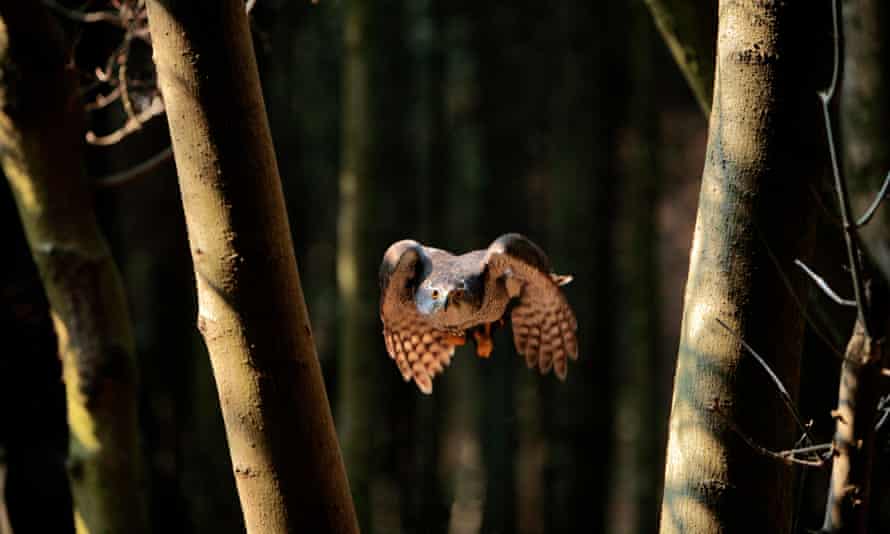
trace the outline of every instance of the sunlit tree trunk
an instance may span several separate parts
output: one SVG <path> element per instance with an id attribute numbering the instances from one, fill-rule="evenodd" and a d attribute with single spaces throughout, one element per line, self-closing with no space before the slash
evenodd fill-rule
<path id="1" fill-rule="evenodd" d="M 793 271 L 793 259 L 806 258 L 813 203 L 806 193 L 812 181 L 821 175 L 825 152 L 816 91 L 828 82 L 829 74 L 818 66 L 829 63 L 827 13 L 816 13 L 809 4 L 720 1 L 716 79 L 706 159 L 684 303 L 684 311 L 671 414 L 661 525 L 661 533 L 789 532 L 791 527 L 791 468 L 754 452 L 733 430 L 733 426 L 764 447 L 779 450 L 794 446 L 795 428 L 766 374 L 718 320 L 760 352 L 794 397 L 797 391 L 803 320 L 800 310 L 776 269 L 783 269 L 797 295 L 804 289 L 802 274 Z"/>
<path id="2" fill-rule="evenodd" d="M 355 533 L 358 529 L 301 288 L 248 25 L 243 3 L 238 0 L 186 2 L 151 0 L 147 3 L 160 86 L 166 105 L 197 283 L 199 310 L 198 325 L 208 347 L 218 389 L 239 496 L 248 533 L 322 532 Z"/>
<path id="3" fill-rule="evenodd" d="M 137 384 L 132 333 L 123 286 L 105 240 L 97 226 L 83 164 L 83 123 L 75 71 L 68 67 L 68 56 L 59 32 L 38 2 L 5 2 L 0 5 L 3 32 L 0 43 L 3 83 L 0 93 L 2 101 L 2 165 L 11 185 L 33 257 L 42 277 L 57 334 L 67 394 L 69 422 L 71 429 L 70 472 L 78 531 L 96 533 L 136 533 L 148 531 L 143 482 L 144 475 L 137 423 Z"/>

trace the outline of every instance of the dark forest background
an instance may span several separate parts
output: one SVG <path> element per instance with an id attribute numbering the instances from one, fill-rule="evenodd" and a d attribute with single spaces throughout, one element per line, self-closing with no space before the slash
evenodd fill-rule
<path id="1" fill-rule="evenodd" d="M 363 2 L 259 0 L 251 13 L 253 37 L 307 303 L 363 533 L 465 533 L 650 532 L 656 531 L 672 381 L 686 278 L 708 123 L 642 2 L 566 0 L 558 3 L 416 0 Z M 242 532 L 243 526 L 209 359 L 197 329 L 194 281 L 172 158 L 138 179 L 109 188 L 96 181 L 97 210 L 123 276 L 135 331 L 140 388 L 139 413 L 149 479 L 151 523 L 155 532 Z M 457 252 L 485 247 L 501 233 L 523 232 L 548 252 L 556 271 L 575 275 L 566 292 L 578 315 L 581 351 L 565 383 L 526 371 L 505 330 L 497 333 L 493 358 L 481 361 L 465 346 L 429 397 L 402 381 L 382 342 L 378 317 L 377 268 L 387 245 L 405 237 Z M 7 187 L 0 189 L 0 233 L 5 252 L 0 268 L 0 337 L 12 348 L 0 355 L 0 460 L 45 453 L 61 463 L 67 447 L 63 392 L 47 306 Z M 829 438 L 838 366 L 818 336 L 826 336 L 842 348 L 854 316 L 818 308 L 817 332 L 809 325 L 805 344 L 801 412 L 814 420 L 814 433 Z M 129 167 L 169 147 L 167 126 L 161 117 L 115 145 L 88 149 L 88 175 L 99 178 Z M 120 39 L 113 27 L 83 26 L 60 18 L 70 37 L 79 39 L 77 60 L 85 67 L 107 55 Z M 801 526 L 821 522 L 827 473 L 813 471 L 797 479 Z M 842 234 L 830 228 L 819 239 L 821 272 L 844 289 Z M 890 476 L 875 486 L 875 532 L 890 530 Z M 110 131 L 122 120 L 121 109 L 109 109 L 89 115 L 91 130 Z M 150 70 L 150 51 L 134 47 L 133 64 Z M 707 28 L 717 24 L 712 6 L 695 23 Z M 887 444 L 877 467 L 886 470 Z M 350 30 L 362 36 L 358 46 L 350 40 Z"/>

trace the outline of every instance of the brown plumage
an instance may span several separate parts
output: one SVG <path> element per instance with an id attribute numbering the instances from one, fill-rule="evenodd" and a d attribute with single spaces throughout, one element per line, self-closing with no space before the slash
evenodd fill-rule
<path id="1" fill-rule="evenodd" d="M 423 393 L 432 393 L 432 379 L 449 365 L 456 346 L 465 344 L 467 332 L 472 332 L 479 357 L 489 357 L 493 347 L 490 334 L 492 325 L 501 322 L 509 309 L 517 351 L 524 356 L 529 368 L 537 367 L 544 375 L 553 370 L 562 381 L 566 377 L 569 359 L 577 359 L 576 319 L 560 287 L 571 281 L 571 277 L 552 274 L 547 256 L 539 247 L 519 234 L 506 234 L 494 241 L 487 249 L 473 251 L 459 256 L 409 240 L 400 241 L 389 247 L 384 256 L 380 271 L 381 299 L 381 316 L 386 347 L 406 381 L 413 379 Z"/>

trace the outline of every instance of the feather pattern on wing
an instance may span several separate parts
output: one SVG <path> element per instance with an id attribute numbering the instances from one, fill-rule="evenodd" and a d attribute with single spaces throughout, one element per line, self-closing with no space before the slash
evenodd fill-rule
<path id="1" fill-rule="evenodd" d="M 511 313 L 514 341 L 517 351 L 524 356 L 529 368 L 537 367 L 544 375 L 553 370 L 562 381 L 566 378 L 568 368 L 567 361 L 578 357 L 577 322 L 573 312 L 560 287 L 572 279 L 551 273 L 548 259 L 541 249 L 525 238 L 516 234 L 507 234 L 494 242 L 489 248 L 486 261 L 490 283 L 504 282 L 510 295 L 519 298 Z"/>
<path id="2" fill-rule="evenodd" d="M 449 365 L 455 349 L 455 336 L 434 327 L 415 308 L 413 298 L 413 290 L 418 280 L 432 269 L 430 258 L 423 246 L 414 241 L 400 241 L 390 247 L 384 256 L 380 274 L 381 292 L 381 317 L 383 324 L 383 334 L 387 352 L 397 365 L 405 381 L 413 380 L 424 394 L 432 393 L 432 379 Z"/>
<path id="3" fill-rule="evenodd" d="M 422 392 L 428 394 L 432 392 L 432 380 L 450 364 L 456 346 L 464 344 L 467 333 L 473 332 L 477 346 L 477 354 L 486 358 L 491 352 L 490 326 L 501 321 L 512 303 L 511 319 L 516 349 L 524 356 L 529 367 L 538 369 L 545 374 L 553 370 L 560 379 L 565 379 L 568 367 L 567 361 L 578 357 L 577 321 L 560 287 L 571 281 L 571 277 L 551 273 L 549 261 L 543 251 L 528 239 L 518 234 L 506 234 L 494 241 L 487 249 L 472 251 L 459 256 L 409 240 L 396 242 L 386 251 L 380 270 L 381 299 L 380 310 L 386 349 L 406 381 L 414 381 Z"/>

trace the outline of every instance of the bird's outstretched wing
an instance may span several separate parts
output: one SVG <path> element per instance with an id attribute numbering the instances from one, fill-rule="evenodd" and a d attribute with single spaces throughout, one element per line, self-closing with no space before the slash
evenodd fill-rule
<path id="1" fill-rule="evenodd" d="M 509 294 L 519 299 L 511 311 L 511 319 L 515 345 L 518 352 L 524 355 L 529 368 L 537 367 L 544 375 L 552 369 L 559 378 L 564 380 L 567 373 L 567 360 L 578 358 L 577 322 L 574 314 L 560 287 L 571 281 L 571 277 L 552 274 L 547 256 L 537 245 L 519 234 L 504 234 L 489 246 L 484 261 L 486 265 L 486 288 L 498 283 L 504 283 Z"/>
<path id="2" fill-rule="evenodd" d="M 461 343 L 460 339 L 453 335 L 435 328 L 418 312 L 414 302 L 414 289 L 432 271 L 432 260 L 425 247 L 415 241 L 403 240 L 392 245 L 385 253 L 380 270 L 381 302 L 380 313 L 383 324 L 383 335 L 387 351 L 398 367 L 405 381 L 413 380 L 424 394 L 432 393 L 432 379 L 449 365 L 456 345 Z"/>

